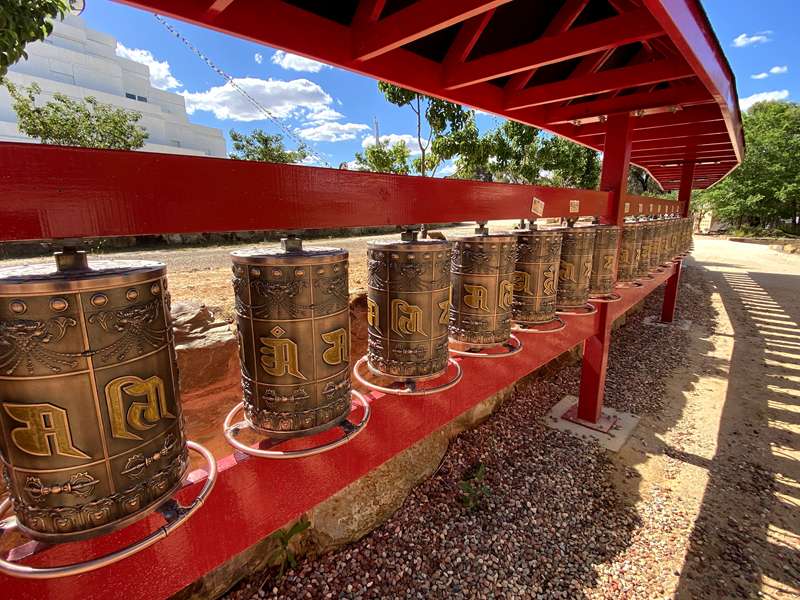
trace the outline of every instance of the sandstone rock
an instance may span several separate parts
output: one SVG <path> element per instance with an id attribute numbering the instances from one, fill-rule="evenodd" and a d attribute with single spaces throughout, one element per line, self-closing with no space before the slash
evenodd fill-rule
<path id="1" fill-rule="evenodd" d="M 172 308 L 172 314 L 176 348 L 180 373 L 181 390 L 186 394 L 215 385 L 238 371 L 238 343 L 235 335 L 227 321 L 215 320 L 213 313 L 203 304 L 187 302 L 176 302 Z"/>

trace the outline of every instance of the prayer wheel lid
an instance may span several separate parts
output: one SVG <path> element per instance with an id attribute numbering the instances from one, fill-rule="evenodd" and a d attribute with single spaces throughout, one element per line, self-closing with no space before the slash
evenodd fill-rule
<path id="1" fill-rule="evenodd" d="M 424 239 L 404 240 L 389 239 L 391 240 L 372 240 L 368 241 L 368 247 L 371 250 L 386 251 L 392 250 L 405 251 L 444 251 L 450 247 L 450 242 L 446 240 L 435 239 L 431 238 Z"/>
<path id="2" fill-rule="evenodd" d="M 514 232 L 492 232 L 494 233 L 476 234 L 453 237 L 451 241 L 458 242 L 480 242 L 484 241 L 495 242 L 513 242 L 515 238 Z"/>
<path id="3" fill-rule="evenodd" d="M 165 265 L 161 262 L 137 260 L 99 260 L 88 262 L 85 252 L 71 252 L 55 253 L 56 260 L 52 262 L 13 266 L 0 269 L 0 295 L 76 291 L 136 283 L 158 278 L 165 274 Z"/>
<path id="4" fill-rule="evenodd" d="M 322 246 L 314 246 L 304 247 L 299 238 L 289 237 L 281 240 L 281 245 L 265 247 L 256 247 L 234 251 L 231 256 L 234 263 L 251 265 L 256 264 L 274 265 L 279 264 L 297 264 L 305 262 L 324 263 L 340 261 L 348 257 L 348 251 L 342 248 Z"/>

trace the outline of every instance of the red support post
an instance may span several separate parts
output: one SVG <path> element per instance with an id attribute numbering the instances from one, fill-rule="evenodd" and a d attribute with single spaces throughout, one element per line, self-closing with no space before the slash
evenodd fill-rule
<path id="1" fill-rule="evenodd" d="M 609 313 L 609 303 L 600 303 L 595 319 L 595 333 L 584 341 L 584 348 L 577 416 L 579 420 L 596 423 L 600 420 L 603 402 L 608 355 L 613 319 Z M 608 217 L 601 219 L 603 223 L 622 225 L 624 221 L 624 197 L 626 193 L 633 129 L 632 119 L 628 113 L 609 116 L 608 121 L 600 186 L 600 190 L 609 192 L 609 200 Z"/>
<path id="2" fill-rule="evenodd" d="M 679 282 L 682 265 L 682 259 L 677 259 L 674 265 L 674 271 L 667 281 L 662 307 L 661 322 L 666 323 L 670 323 L 673 321 L 677 299 Z M 686 161 L 683 165 L 678 198 L 681 208 L 681 213 L 683 217 L 688 217 L 692 186 L 695 168 L 695 163 L 692 159 L 691 161 Z"/>

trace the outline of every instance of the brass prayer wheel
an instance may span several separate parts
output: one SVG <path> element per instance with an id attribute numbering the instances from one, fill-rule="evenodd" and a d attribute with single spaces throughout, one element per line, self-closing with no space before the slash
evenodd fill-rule
<path id="1" fill-rule="evenodd" d="M 631 283 L 635 281 L 637 277 L 637 272 L 641 248 L 641 239 L 642 229 L 635 223 L 626 223 L 622 229 L 617 277 L 618 282 L 623 283 Z"/>
<path id="2" fill-rule="evenodd" d="M 506 344 L 510 338 L 516 250 L 516 239 L 512 233 L 489 233 L 482 226 L 478 234 L 454 239 L 452 243 L 452 266 L 451 270 L 452 296 L 449 321 L 451 343 L 458 349 L 493 347 Z"/>
<path id="3" fill-rule="evenodd" d="M 650 230 L 650 248 L 648 256 L 649 256 L 649 270 L 653 271 L 659 268 L 661 262 L 660 255 L 661 250 L 660 246 L 661 242 L 660 237 L 660 228 L 658 222 L 653 220 L 647 222 L 647 226 L 646 230 Z"/>
<path id="4" fill-rule="evenodd" d="M 0 269 L 0 443 L 4 476 L 21 531 L 33 539 L 53 543 L 85 539 L 123 527 L 150 512 L 179 487 L 188 463 L 184 434 L 164 264 L 141 261 L 99 261 L 88 264 L 84 252 L 57 253 L 57 265 L 44 264 Z M 123 552 L 105 558 L 106 564 L 122 558 Z"/>
<path id="5" fill-rule="evenodd" d="M 588 309 L 589 289 L 594 251 L 594 245 L 596 234 L 596 228 L 592 226 L 570 227 L 561 229 L 562 235 L 562 243 L 557 293 L 557 310 L 564 312 L 573 312 L 579 309 Z"/>
<path id="6" fill-rule="evenodd" d="M 522 326 L 546 324 L 556 320 L 556 301 L 562 241 L 562 232 L 559 228 L 550 230 L 519 230 L 514 232 L 517 243 L 517 257 L 514 276 L 514 291 L 512 307 L 512 316 L 514 321 Z"/>
<path id="7" fill-rule="evenodd" d="M 658 237 L 659 242 L 658 249 L 658 259 L 660 265 L 664 265 L 668 260 L 668 247 L 669 225 L 668 221 L 662 219 L 657 221 L 656 220 L 657 225 Z"/>
<path id="8" fill-rule="evenodd" d="M 345 249 L 326 247 L 303 247 L 299 239 L 289 237 L 278 247 L 236 251 L 231 254 L 239 342 L 245 421 L 253 430 L 275 439 L 284 439 L 313 434 L 333 427 L 346 419 L 351 408 L 350 339 L 348 276 L 348 253 Z"/>
<path id="9" fill-rule="evenodd" d="M 597 225 L 594 245 L 589 291 L 590 297 L 601 299 L 620 299 L 613 291 L 617 275 L 617 250 L 620 234 L 620 227 L 615 225 Z"/>
<path id="10" fill-rule="evenodd" d="M 653 237 L 654 231 L 649 221 L 641 221 L 636 223 L 636 227 L 640 229 L 641 235 L 641 239 L 639 259 L 636 271 L 637 278 L 647 277 L 651 268 L 651 252 L 653 245 Z"/>
<path id="11" fill-rule="evenodd" d="M 423 380 L 436 378 L 444 374 L 448 367 L 448 328 L 450 313 L 451 250 L 448 241 L 435 239 L 417 239 L 416 232 L 406 231 L 399 241 L 368 241 L 368 292 L 367 299 L 368 341 L 367 366 L 372 373 L 399 381 Z"/>

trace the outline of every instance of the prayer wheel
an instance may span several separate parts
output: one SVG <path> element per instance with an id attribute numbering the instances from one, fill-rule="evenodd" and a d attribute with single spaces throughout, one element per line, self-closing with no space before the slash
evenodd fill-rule
<path id="1" fill-rule="evenodd" d="M 562 228 L 562 243 L 557 294 L 557 311 L 570 314 L 592 314 L 597 310 L 588 303 L 589 297 L 589 289 L 594 251 L 594 245 L 596 234 L 596 228 L 592 226 Z"/>
<path id="2" fill-rule="evenodd" d="M 660 270 L 661 256 L 661 247 L 660 228 L 658 222 L 653 220 L 647 222 L 646 232 L 649 229 L 649 251 L 648 255 L 649 259 L 649 270 L 651 271 Z"/>
<path id="3" fill-rule="evenodd" d="M 641 247 L 641 239 L 642 229 L 635 223 L 626 223 L 622 229 L 617 276 L 618 286 L 623 287 L 629 287 L 634 283 L 637 278 L 637 272 Z"/>
<path id="4" fill-rule="evenodd" d="M 181 484 L 188 465 L 187 449 L 199 451 L 212 464 L 206 486 L 191 508 L 166 528 L 171 530 L 197 509 L 213 486 L 216 471 L 209 451 L 185 439 L 164 264 L 142 261 L 97 261 L 89 265 L 85 253 L 71 250 L 56 254 L 56 263 L 0 269 L 0 447 L 4 477 L 17 518 L 16 527 L 28 537 L 51 544 L 90 538 L 124 527 L 159 507 Z M 161 529 L 137 549 L 127 548 L 87 564 L 28 569 L 0 560 L 0 571 L 22 577 L 70 575 L 115 562 L 164 537 Z M 6 500 L 0 514 L 9 506 Z"/>
<path id="5" fill-rule="evenodd" d="M 622 298 L 613 291 L 617 275 L 617 248 L 620 236 L 620 227 L 613 225 L 599 225 L 595 227 L 596 232 L 594 246 L 589 290 L 589 294 L 592 299 L 600 301 L 616 301 Z"/>
<path id="6" fill-rule="evenodd" d="M 237 251 L 232 253 L 233 282 L 239 342 L 245 420 L 250 428 L 273 439 L 282 439 L 314 434 L 333 427 L 347 418 L 351 405 L 351 383 L 349 354 L 350 334 L 348 281 L 348 251 L 339 248 L 323 247 L 303 247 L 299 239 L 289 238 L 279 247 Z"/>
<path id="7" fill-rule="evenodd" d="M 669 261 L 669 221 L 662 219 L 657 221 L 659 234 L 659 264 L 664 267 Z"/>
<path id="8" fill-rule="evenodd" d="M 640 232 L 641 241 L 639 247 L 639 256 L 635 272 L 637 279 L 646 278 L 652 278 L 649 274 L 650 268 L 650 256 L 653 243 L 653 231 L 649 221 L 641 221 L 634 224 Z"/>
<path id="9" fill-rule="evenodd" d="M 528 229 L 515 231 L 517 246 L 517 256 L 514 277 L 514 291 L 512 307 L 513 321 L 522 329 L 541 330 L 549 323 L 557 323 L 561 326 L 557 330 L 563 328 L 563 323 L 556 314 L 556 303 L 562 240 L 563 235 L 561 229 L 542 230 Z"/>
<path id="10" fill-rule="evenodd" d="M 367 304 L 368 344 L 367 355 L 356 364 L 354 373 L 359 382 L 373 389 L 398 394 L 425 394 L 443 390 L 455 384 L 461 377 L 461 368 L 449 358 L 448 331 L 450 312 L 451 251 L 449 242 L 439 239 L 418 239 L 416 231 L 406 230 L 397 241 L 376 240 L 368 242 L 368 285 Z M 456 376 L 444 385 L 422 390 L 417 388 L 417 383 L 437 379 L 447 373 L 449 365 L 456 369 Z M 370 376 L 385 378 L 397 383 L 401 387 L 383 387 L 361 373 L 361 366 L 365 362 Z"/>
<path id="11" fill-rule="evenodd" d="M 516 237 L 510 233 L 490 233 L 482 226 L 476 229 L 476 235 L 460 237 L 452 241 L 451 281 L 452 289 L 449 324 L 451 351 L 471 351 L 508 345 L 511 338 L 511 324 L 516 252 Z"/>

